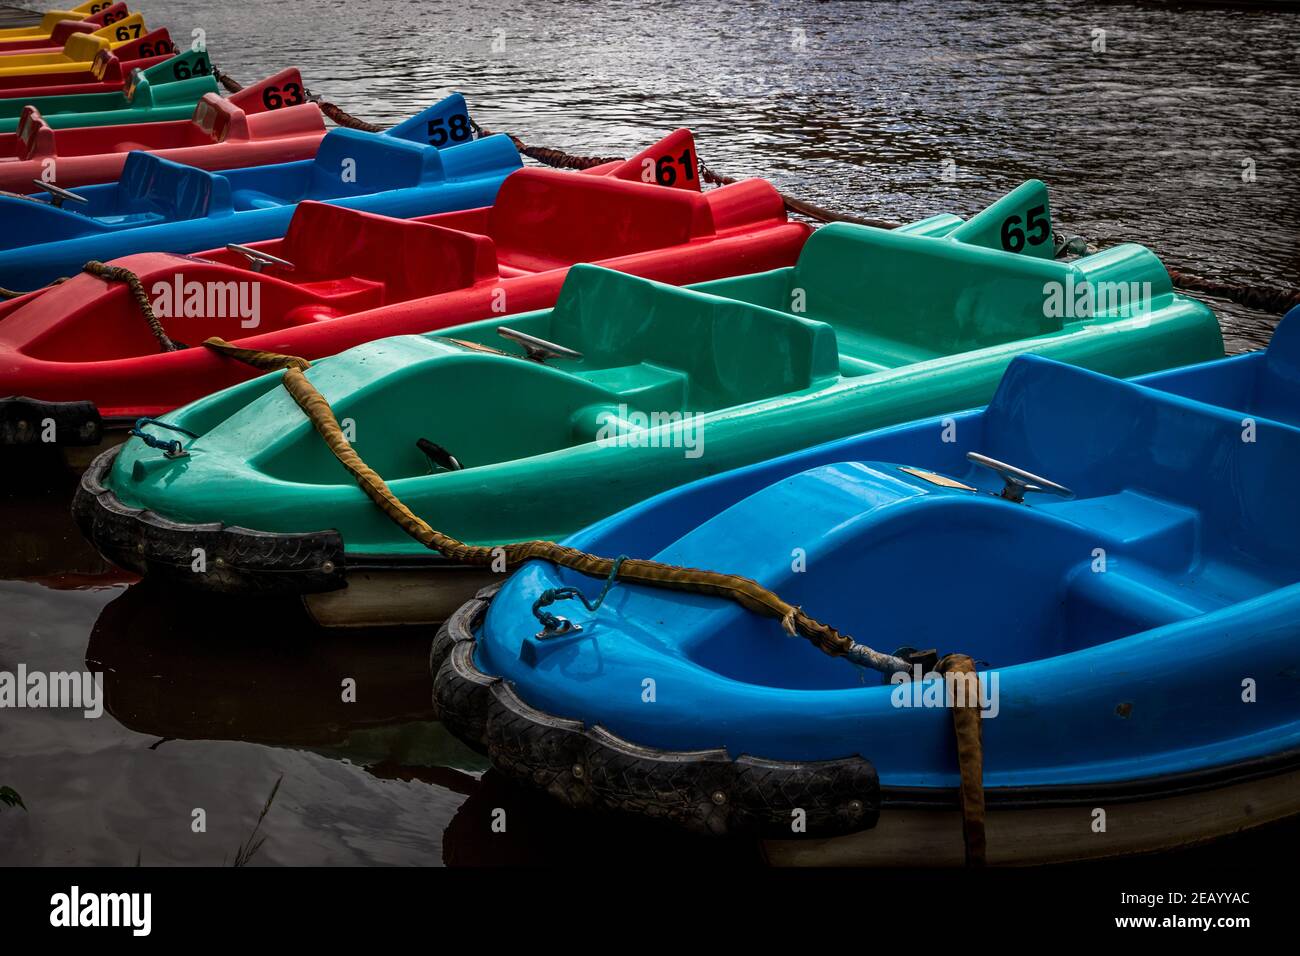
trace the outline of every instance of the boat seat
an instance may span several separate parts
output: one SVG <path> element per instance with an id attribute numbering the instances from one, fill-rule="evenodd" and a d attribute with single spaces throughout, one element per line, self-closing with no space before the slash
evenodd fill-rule
<path id="1" fill-rule="evenodd" d="M 478 280 L 496 277 L 495 253 L 490 239 L 434 225 L 373 215 L 329 204 L 307 201 L 298 205 L 277 255 L 295 264 L 294 281 L 320 280 L 349 276 L 376 282 L 384 288 L 385 302 L 404 301 L 470 287 Z"/>
<path id="2" fill-rule="evenodd" d="M 56 143 L 54 131 L 34 106 L 29 105 L 24 108 L 18 131 L 19 148 L 18 159 L 33 159 L 56 156 Z"/>
<path id="3" fill-rule="evenodd" d="M 807 316 L 833 325 L 845 355 L 893 367 L 1060 331 L 1063 319 L 1044 315 L 1043 282 L 1056 276 L 1063 280 L 1070 266 L 906 234 L 833 225 L 817 230 L 806 243 L 794 271 L 792 287 L 807 289 Z"/>
<path id="4" fill-rule="evenodd" d="M 1300 425 L 1300 315 L 1295 315 L 1289 320 L 1279 324 L 1267 349 L 1255 386 L 1251 410 L 1261 415 L 1292 425 Z"/>
<path id="5" fill-rule="evenodd" d="M 651 365 L 683 372 L 689 382 L 686 409 L 706 411 L 802 390 L 839 377 L 839 357 L 833 332 L 828 325 L 762 307 L 660 284 L 599 267 L 574 265 L 552 313 L 548 339 L 584 353 L 587 369 L 627 368 L 629 356 Z"/>
<path id="6" fill-rule="evenodd" d="M 369 194 L 390 189 L 407 188 L 444 179 L 442 161 L 437 150 L 387 136 L 365 133 L 345 128 L 333 128 L 324 136 L 310 168 L 310 186 L 305 198 L 321 199 Z M 344 178 L 344 170 L 354 170 L 355 176 Z"/>
<path id="7" fill-rule="evenodd" d="M 840 370 L 842 375 L 849 377 L 868 375 L 890 370 L 893 366 L 854 357 L 842 353 L 840 359 Z"/>
<path id="8" fill-rule="evenodd" d="M 144 152 L 137 151 L 129 154 L 123 168 L 118 187 L 119 213 L 156 212 L 173 221 L 198 218 L 233 209 L 229 179 L 207 171 L 166 160 Z"/>
<path id="9" fill-rule="evenodd" d="M 524 168 L 505 179 L 490 213 L 490 233 L 497 242 L 500 259 L 508 265 L 534 272 L 679 245 L 715 232 L 709 203 L 699 193 L 673 189 L 647 190 L 642 183 L 597 176 L 577 176 L 558 170 Z"/>
<path id="10" fill-rule="evenodd" d="M 268 193 L 252 189 L 240 189 L 233 192 L 232 197 L 234 207 L 239 210 L 274 208 L 284 205 L 285 201 L 282 197 L 278 197 Z"/>
<path id="11" fill-rule="evenodd" d="M 1182 587 L 1156 574 L 1139 570 L 1094 572 L 1086 565 L 1073 576 L 1068 587 L 1063 607 L 1066 630 L 1066 652 L 1095 645 L 1097 634 L 1130 634 L 1197 617 L 1222 607 L 1226 602 L 1216 601 L 1196 588 Z"/>

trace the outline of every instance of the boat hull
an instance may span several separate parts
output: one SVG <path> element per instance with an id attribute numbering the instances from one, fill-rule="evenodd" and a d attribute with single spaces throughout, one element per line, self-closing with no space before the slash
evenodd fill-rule
<path id="1" fill-rule="evenodd" d="M 509 681 L 483 673 L 475 662 L 476 636 L 498 588 L 486 589 L 450 617 L 435 639 L 430 659 L 437 716 L 462 740 L 487 754 L 497 768 L 526 784 L 548 781 L 544 788 L 551 797 L 575 809 L 664 819 L 699 834 L 760 837 L 768 861 L 780 866 L 960 867 L 966 864 L 957 790 L 880 787 L 874 770 L 860 756 L 845 761 L 783 762 L 742 757 L 732 760 L 725 751 L 673 752 L 629 743 L 596 726 L 540 710 L 523 701 Z M 1300 750 L 1193 773 L 1172 774 L 1102 785 L 986 789 L 987 864 L 998 866 L 1044 865 L 1142 854 L 1198 844 L 1300 815 Z M 766 814 L 756 819 L 737 797 L 737 781 L 758 766 L 781 766 L 805 768 L 802 775 L 789 771 L 764 805 Z M 807 767 L 816 765 L 820 775 L 833 765 L 833 781 L 806 790 Z M 672 786 L 659 778 L 664 766 L 673 766 Z M 851 831 L 829 837 L 817 833 L 836 828 Z M 796 811 L 800 836 L 793 836 Z"/>
<path id="2" fill-rule="evenodd" d="M 1300 755 L 1292 754 L 1270 766 L 1243 765 L 1224 769 L 1215 780 L 1157 779 L 1139 782 L 1149 793 L 1119 801 L 1106 794 L 1078 795 L 1067 805 L 1051 805 L 1059 798 L 1050 792 L 1001 793 L 997 790 L 986 790 L 987 864 L 997 866 L 1023 866 L 1088 861 L 1173 850 L 1204 843 L 1300 815 Z M 906 796 L 883 791 L 879 824 L 870 831 L 832 839 L 765 841 L 764 848 L 769 863 L 784 866 L 923 867 L 963 867 L 962 815 L 955 806 L 943 809 L 909 806 Z M 1105 810 L 1105 830 L 1096 829 L 1097 809 Z"/>
<path id="3" fill-rule="evenodd" d="M 301 598 L 310 616 L 325 627 L 359 627 L 436 624 L 443 621 L 485 587 L 503 580 L 505 575 L 490 570 L 458 565 L 431 552 L 426 556 L 345 555 L 341 537 L 333 530 L 280 536 L 216 523 L 192 524 L 170 520 L 149 511 L 127 507 L 102 483 L 121 447 L 115 443 L 92 460 L 81 477 L 72 510 L 80 529 L 114 565 L 169 584 L 192 585 L 201 574 L 206 590 L 248 596 Z M 85 449 L 64 448 L 69 465 L 85 458 Z M 202 560 L 196 564 L 196 549 L 202 550 Z"/>

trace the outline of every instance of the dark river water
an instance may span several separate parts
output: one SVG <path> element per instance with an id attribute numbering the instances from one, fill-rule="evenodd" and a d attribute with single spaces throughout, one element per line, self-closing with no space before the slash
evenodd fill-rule
<path id="1" fill-rule="evenodd" d="M 132 6 L 182 37 L 201 27 L 216 64 L 245 83 L 296 64 L 313 90 L 371 121 L 396 121 L 454 89 L 464 92 L 479 123 L 534 143 L 594 155 L 629 155 L 678 125 L 693 128 L 702 158 L 720 173 L 766 176 L 791 195 L 858 214 L 906 221 L 944 211 L 970 215 L 1028 177 L 1048 182 L 1058 224 L 1099 244 L 1130 240 L 1150 245 L 1173 268 L 1250 284 L 1300 286 L 1300 158 L 1295 141 L 1300 102 L 1300 20 L 1292 13 L 1172 7 L 1161 3 L 1014 2 L 810 3 L 545 2 L 453 4 L 422 0 L 344 4 L 289 0 L 218 5 L 173 0 L 133 0 Z M 429 718 L 428 631 L 331 634 L 315 629 L 297 607 L 203 600 L 152 591 L 108 567 L 82 542 L 67 513 L 74 478 L 29 460 L 0 462 L 0 670 L 103 671 L 107 710 L 98 720 L 59 710 L 0 710 L 0 784 L 18 790 L 28 810 L 0 808 L 0 864 L 218 864 L 233 862 L 278 778 L 283 780 L 264 822 L 254 864 L 417 864 L 638 859 L 754 861 L 751 849 L 687 841 L 584 821 L 506 786 Z M 1212 300 L 1232 352 L 1265 345 L 1277 317 Z M 492 833 L 488 821 L 495 807 L 507 808 L 507 833 Z M 344 679 L 356 680 L 357 702 L 341 701 Z"/>

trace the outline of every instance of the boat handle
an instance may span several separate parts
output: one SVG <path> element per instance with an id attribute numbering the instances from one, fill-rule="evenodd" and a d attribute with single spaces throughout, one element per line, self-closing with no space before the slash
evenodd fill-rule
<path id="1" fill-rule="evenodd" d="M 1069 488 L 1014 466 L 975 452 L 967 452 L 967 458 L 977 465 L 988 468 L 1003 478 L 1005 484 L 999 496 L 1014 503 L 1023 503 L 1026 493 L 1048 493 L 1067 499 L 1073 499 L 1076 495 Z"/>
<path id="2" fill-rule="evenodd" d="M 64 201 L 71 201 L 82 204 L 89 203 L 88 198 L 61 187 L 53 183 L 48 183 L 38 179 L 32 179 L 33 183 L 41 187 L 50 194 L 49 204 L 57 208 L 62 208 Z"/>
<path id="3" fill-rule="evenodd" d="M 228 243 L 226 247 L 227 251 L 242 254 L 248 261 L 250 270 L 255 273 L 261 273 L 266 266 L 276 266 L 289 271 L 293 271 L 295 267 L 293 263 L 265 252 L 243 245 L 235 243 Z"/>
<path id="4" fill-rule="evenodd" d="M 542 363 L 551 358 L 561 358 L 575 360 L 582 360 L 582 353 L 519 331 L 503 326 L 497 328 L 498 335 L 508 340 L 515 342 L 524 348 L 528 358 L 537 362 Z"/>

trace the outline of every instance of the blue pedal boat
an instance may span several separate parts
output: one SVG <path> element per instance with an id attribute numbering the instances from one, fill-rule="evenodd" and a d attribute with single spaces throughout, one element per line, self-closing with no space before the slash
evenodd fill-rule
<path id="1" fill-rule="evenodd" d="M 591 526 L 566 543 L 593 554 L 631 556 L 749 576 L 822 621 L 925 672 L 929 649 L 970 654 L 978 663 L 989 863 L 1042 863 L 1152 851 L 1210 839 L 1300 813 L 1300 503 L 1292 489 L 1300 467 L 1300 308 L 1286 316 L 1267 351 L 1124 381 L 1030 355 L 1013 360 L 988 408 L 879 430 L 704 479 L 660 495 Z M 757 835 L 777 863 L 960 865 L 964 856 L 953 726 L 939 683 L 890 676 L 823 653 L 771 620 L 720 598 L 615 582 L 598 604 L 602 581 L 533 561 L 456 613 L 434 643 L 435 703 L 451 730 L 489 755 L 497 767 L 575 806 L 660 817 L 705 832 Z M 587 600 L 560 599 L 559 588 L 577 588 Z"/>
<path id="2" fill-rule="evenodd" d="M 245 243 L 283 236 L 298 202 L 312 199 L 370 212 L 403 218 L 491 205 L 503 179 L 523 164 L 511 139 L 501 134 L 470 140 L 466 103 L 457 93 L 381 134 L 338 128 L 326 134 L 314 159 L 212 172 L 170 162 L 142 152 L 131 152 L 119 182 L 37 194 L 31 197 L 0 196 L 0 286 L 26 291 L 77 272 L 90 260 L 104 261 L 139 252 L 192 252 L 232 242 Z"/>

